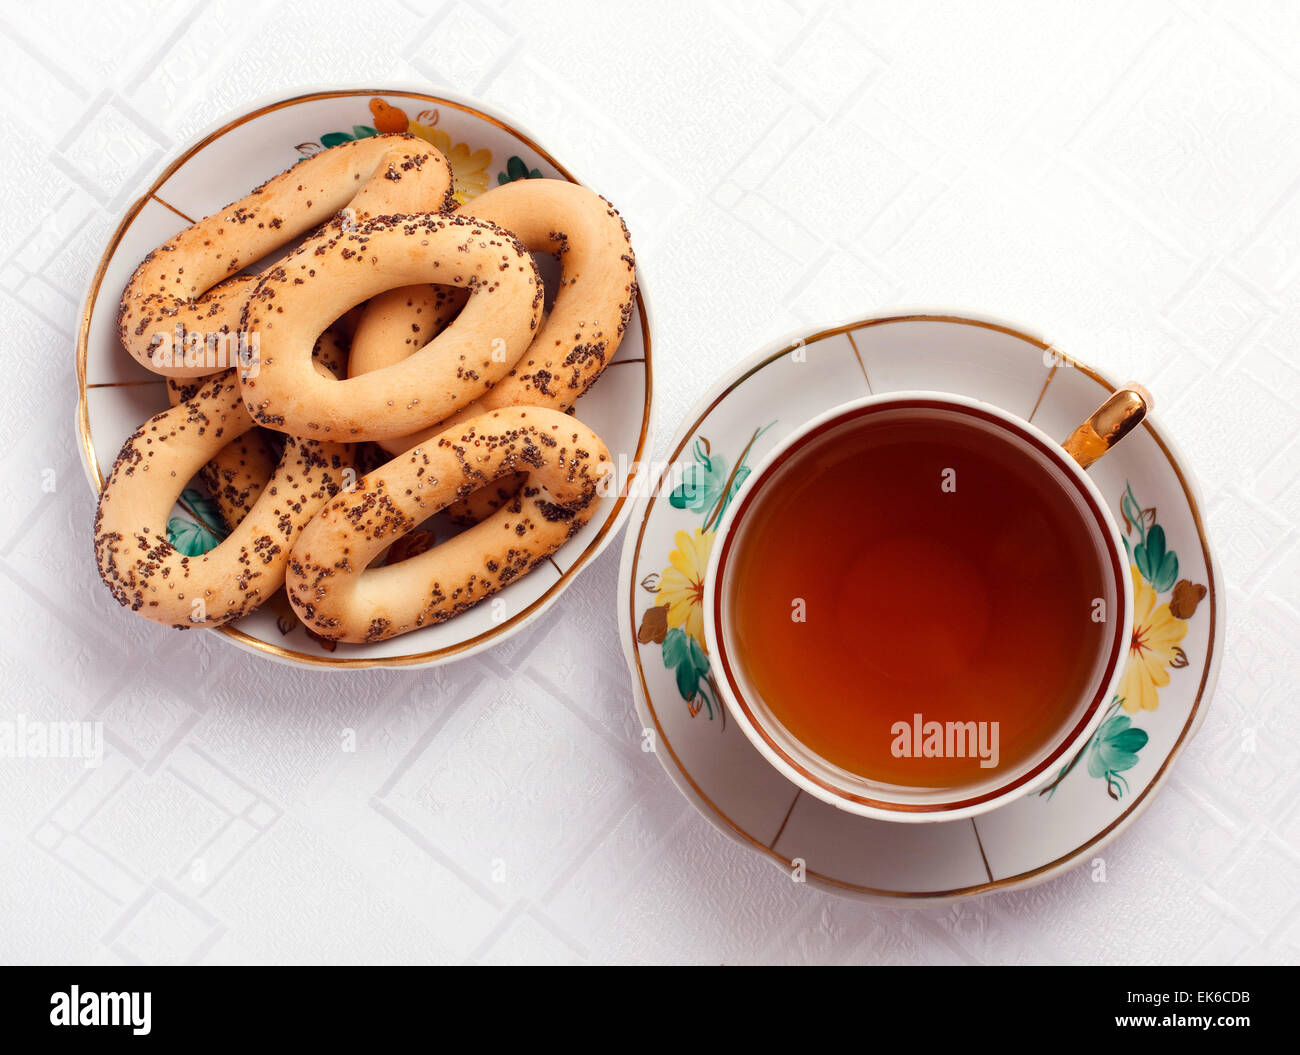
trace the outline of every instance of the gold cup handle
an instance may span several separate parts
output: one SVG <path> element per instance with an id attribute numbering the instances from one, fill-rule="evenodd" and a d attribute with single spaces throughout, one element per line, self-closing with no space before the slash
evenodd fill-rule
<path id="1" fill-rule="evenodd" d="M 1086 469 L 1100 458 L 1143 420 L 1153 404 L 1150 394 L 1142 386 L 1130 383 L 1117 390 L 1085 421 L 1075 430 L 1063 444 L 1065 451 L 1075 459 L 1081 467 Z"/>

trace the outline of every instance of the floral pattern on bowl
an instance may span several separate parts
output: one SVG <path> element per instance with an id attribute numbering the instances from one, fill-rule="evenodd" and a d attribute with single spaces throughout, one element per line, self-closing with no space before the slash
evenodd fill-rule
<path id="1" fill-rule="evenodd" d="M 349 132 L 335 131 L 322 134 L 317 141 L 306 141 L 294 147 L 303 159 L 335 145 L 384 133 L 406 133 L 424 139 L 449 158 L 453 174 L 453 196 L 460 205 L 487 191 L 489 184 L 489 171 L 494 156 L 488 148 L 475 149 L 462 142 L 455 142 L 449 134 L 439 126 L 441 115 L 437 107 L 423 109 L 413 118 L 409 118 L 405 109 L 380 97 L 374 97 L 368 102 L 374 125 L 354 124 Z M 505 170 L 497 173 L 498 186 L 520 179 L 543 179 L 543 173 L 536 167 L 530 168 L 519 155 L 511 155 L 507 160 Z"/>
<path id="2" fill-rule="evenodd" d="M 229 117 L 195 138 L 127 208 L 89 284 L 77 341 L 78 429 L 83 462 L 91 489 L 98 493 L 123 441 L 147 418 L 168 406 L 165 386 L 122 351 L 116 320 L 121 292 L 142 257 L 199 217 L 209 215 L 245 195 L 250 187 L 330 145 L 403 128 L 446 150 L 453 164 L 456 192 L 462 201 L 513 178 L 575 178 L 512 120 L 452 95 L 396 88 L 326 90 L 266 101 Z M 506 607 L 479 606 L 450 621 L 384 642 L 334 647 L 308 634 L 280 592 L 236 623 L 214 631 L 236 645 L 276 659 L 306 665 L 336 667 L 432 665 L 463 657 L 500 643 L 538 618 L 613 539 L 632 506 L 623 489 L 602 500 L 602 511 L 531 575 L 514 582 L 497 596 Z M 652 383 L 650 319 L 646 285 L 638 274 L 640 296 L 621 345 L 600 380 L 578 401 L 577 415 L 596 430 L 619 459 L 626 491 L 636 489 L 650 438 Z M 204 492 L 195 484 L 172 511 L 171 537 L 187 553 L 205 552 L 225 531 L 219 517 L 205 513 Z"/>

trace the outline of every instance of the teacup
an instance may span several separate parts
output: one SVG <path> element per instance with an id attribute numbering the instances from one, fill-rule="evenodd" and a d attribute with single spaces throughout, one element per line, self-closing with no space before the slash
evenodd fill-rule
<path id="1" fill-rule="evenodd" d="M 926 823 L 969 817 L 997 808 L 1039 788 L 1096 733 L 1121 678 L 1133 628 L 1133 586 L 1119 528 L 1086 468 L 1143 419 L 1150 398 L 1132 386 L 1117 392 L 1064 442 L 990 404 L 943 392 L 905 391 L 846 402 L 805 423 L 758 464 L 720 521 L 705 578 L 704 619 L 708 650 L 729 715 L 770 764 L 806 792 L 851 813 L 881 819 Z M 1001 535 L 1027 529 L 981 516 L 979 488 L 996 486 L 1006 487 L 1010 506 L 1057 528 L 1018 557 Z M 880 489 L 877 502 L 857 507 L 862 529 L 826 519 L 831 504 L 814 499 L 842 481 Z M 932 531 L 888 533 L 894 509 L 905 516 L 923 485 L 928 509 L 953 510 Z M 911 567 L 934 578 L 936 562 L 960 585 L 948 597 L 916 599 L 901 588 Z M 771 550 L 799 526 L 794 519 L 806 507 L 816 512 L 805 547 Z M 802 677 L 834 690 L 814 699 L 789 676 L 794 665 L 818 664 Z M 1020 645 L 1045 641 L 1025 658 L 1023 686 L 1005 672 Z M 1008 598 L 1028 589 L 1042 613 L 1008 608 Z M 924 482 L 881 483 L 914 462 Z M 1069 561 L 1054 574 L 1046 562 L 1058 542 Z M 938 466 L 941 450 L 961 465 Z M 1046 670 L 1034 660 L 1049 653 L 1055 657 Z M 1022 699 L 1018 707 L 1004 711 L 1004 697 Z M 791 626 L 781 629 L 787 602 Z M 928 636 L 911 629 L 925 621 Z"/>

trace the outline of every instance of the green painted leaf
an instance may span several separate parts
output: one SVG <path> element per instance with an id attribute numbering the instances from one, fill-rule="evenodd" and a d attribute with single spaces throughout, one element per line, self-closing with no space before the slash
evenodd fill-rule
<path id="1" fill-rule="evenodd" d="M 507 160 L 506 171 L 498 173 L 498 181 L 499 185 L 523 179 L 535 179 L 542 178 L 541 172 L 537 169 L 529 169 L 523 159 L 517 156 L 512 156 Z"/>
<path id="2" fill-rule="evenodd" d="M 684 639 L 687 635 L 679 628 L 670 628 L 666 632 L 662 647 L 662 657 L 666 667 L 675 667 L 686 655 Z"/>
<path id="3" fill-rule="evenodd" d="M 1164 560 L 1153 576 L 1151 584 L 1158 593 L 1162 593 L 1172 589 L 1177 580 L 1179 566 L 1176 554 L 1171 551 L 1166 553 Z"/>
<path id="4" fill-rule="evenodd" d="M 354 125 L 352 129 L 353 138 L 360 139 L 371 137 L 377 135 L 377 131 L 374 127 L 359 125 Z"/>
<path id="5" fill-rule="evenodd" d="M 712 453 L 707 441 L 696 439 L 693 450 L 695 462 L 684 470 L 681 483 L 669 496 L 670 505 L 678 509 L 687 509 L 707 516 L 702 528 L 708 530 L 715 526 L 752 472 L 751 467 L 746 462 L 747 453 L 755 440 L 775 423 L 758 430 L 742 453 L 740 463 L 733 474 L 726 459 L 718 454 Z"/>
<path id="6" fill-rule="evenodd" d="M 216 502 L 203 492 L 193 488 L 187 488 L 182 491 L 180 500 L 216 538 L 224 538 L 228 533 Z"/>
<path id="7" fill-rule="evenodd" d="M 699 681 L 709 670 L 708 656 L 694 639 L 679 627 L 670 629 L 665 636 L 663 647 L 663 660 L 666 667 L 674 670 L 679 693 L 684 700 L 690 701 L 699 693 Z"/>
<path id="8" fill-rule="evenodd" d="M 1127 484 L 1125 493 L 1121 501 L 1122 510 L 1129 523 L 1138 533 L 1140 539 L 1145 537 L 1145 526 L 1141 509 L 1132 492 L 1131 484 Z"/>
<path id="9" fill-rule="evenodd" d="M 179 552 L 187 556 L 198 556 L 215 547 L 220 541 L 217 536 L 202 525 L 182 517 L 171 517 L 168 522 L 167 529 L 168 539 Z"/>
<path id="10" fill-rule="evenodd" d="M 352 141 L 353 137 L 351 134 L 342 132 L 331 132 L 321 136 L 320 140 L 323 147 L 328 148 L 339 145 L 346 142 Z"/>
<path id="11" fill-rule="evenodd" d="M 1138 762 L 1138 752 L 1148 743 L 1148 734 L 1142 729 L 1131 727 L 1131 719 L 1126 715 L 1115 715 L 1105 721 L 1088 745 L 1088 772 L 1096 779 L 1131 769 Z"/>
<path id="12" fill-rule="evenodd" d="M 714 505 L 720 494 L 722 483 L 716 479 L 721 474 L 725 480 L 725 460 L 709 454 L 706 448 L 697 438 L 693 450 L 695 462 L 683 471 L 682 482 L 670 495 L 670 505 L 678 509 L 688 509 L 696 513 L 706 512 Z"/>
<path id="13" fill-rule="evenodd" d="M 1152 571 L 1159 566 L 1165 557 L 1165 535 L 1162 527 L 1155 525 L 1147 534 L 1145 542 L 1138 545 L 1135 549 L 1139 570 L 1148 582 L 1153 578 Z"/>
<path id="14" fill-rule="evenodd" d="M 717 503 L 727 479 L 727 464 L 724 458 L 715 455 L 687 467 L 683 474 L 683 481 L 670 497 L 670 503 L 676 508 L 685 508 L 697 513 L 706 513 Z"/>
<path id="15" fill-rule="evenodd" d="M 1128 728 L 1112 736 L 1108 743 L 1108 748 L 1115 752 L 1132 756 L 1135 763 L 1137 753 L 1145 746 L 1149 739 L 1147 732 L 1139 728 Z M 1112 771 L 1117 771 L 1131 767 L 1132 763 L 1122 766 L 1115 765 L 1111 767 Z"/>
<path id="16" fill-rule="evenodd" d="M 679 693 L 683 699 L 689 701 L 693 700 L 698 693 L 699 685 L 699 676 L 689 664 L 683 664 L 675 669 L 675 676 Z"/>
<path id="17" fill-rule="evenodd" d="M 730 488 L 719 512 L 718 519 L 720 518 L 736 495 L 752 471 L 751 467 L 747 465 L 741 465 L 736 471 Z"/>
<path id="18" fill-rule="evenodd" d="M 665 636 L 664 649 L 665 666 L 690 666 L 701 676 L 709 671 L 709 659 L 698 643 L 680 627 L 668 629 Z"/>
<path id="19" fill-rule="evenodd" d="M 1162 527 L 1157 523 L 1147 532 L 1145 542 L 1135 547 L 1134 554 L 1137 566 L 1144 579 L 1159 593 L 1164 592 L 1172 588 L 1177 578 L 1178 562 L 1176 554 L 1166 549 L 1166 537 Z"/>
<path id="20" fill-rule="evenodd" d="M 707 517 L 703 526 L 706 531 L 715 527 L 751 473 L 751 469 L 747 462 L 748 457 L 758 439 L 777 423 L 773 421 L 756 430 L 740 455 L 737 467 L 731 477 L 732 483 L 728 489 L 725 484 L 726 472 L 717 472 L 724 482 L 716 489 L 721 499 Z M 726 488 L 725 495 L 720 494 Z"/>

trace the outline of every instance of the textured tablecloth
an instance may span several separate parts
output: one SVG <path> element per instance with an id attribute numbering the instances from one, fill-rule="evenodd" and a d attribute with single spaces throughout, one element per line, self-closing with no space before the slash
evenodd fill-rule
<path id="1" fill-rule="evenodd" d="M 0 276 L 5 373 L 0 389 L 0 716 L 104 722 L 106 761 L 0 759 L 0 960 L 26 962 L 617 961 L 964 963 L 1293 961 L 1300 959 L 1300 600 L 1300 69 L 1300 5 L 1124 1 L 1059 4 L 653 4 L 160 2 L 24 5 L 0 18 L 0 136 L 5 154 Z M 1083 870 L 1031 890 L 929 910 L 877 909 L 803 887 L 714 831 L 643 751 L 613 616 L 620 539 L 537 625 L 487 654 L 433 671 L 311 672 L 254 659 L 212 634 L 155 630 L 120 611 L 96 578 L 89 541 L 93 503 L 77 459 L 74 347 L 82 291 L 124 207 L 179 146 L 220 117 L 268 94 L 342 83 L 421 83 L 474 95 L 511 114 L 625 213 L 656 309 L 657 451 L 718 372 L 790 329 L 906 305 L 966 309 L 1019 321 L 1113 375 L 1144 380 L 1157 395 L 1159 417 L 1198 474 L 1226 582 L 1230 618 L 1221 681 L 1204 727 L 1147 813 L 1108 850 L 1105 885 Z"/>

